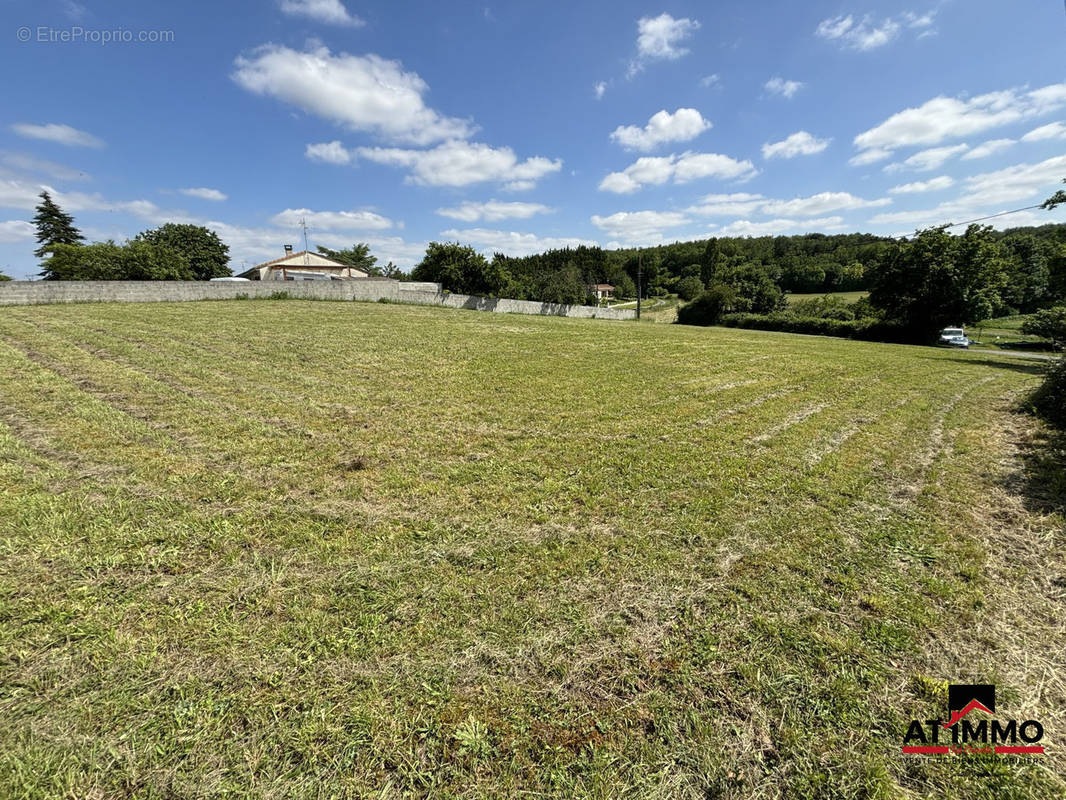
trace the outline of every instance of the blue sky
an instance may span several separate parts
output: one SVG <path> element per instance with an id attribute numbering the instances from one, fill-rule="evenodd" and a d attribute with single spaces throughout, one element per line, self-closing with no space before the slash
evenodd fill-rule
<path id="1" fill-rule="evenodd" d="M 0 136 L 0 269 L 17 278 L 37 273 L 30 217 L 42 186 L 50 189 L 90 239 L 122 239 L 168 221 L 208 223 L 230 244 L 234 269 L 278 256 L 287 242 L 302 247 L 298 219 L 308 219 L 312 247 L 368 242 L 379 259 L 410 268 L 431 240 L 449 239 L 517 255 L 582 242 L 616 246 L 730 235 L 857 231 L 902 235 L 924 225 L 958 221 L 1040 203 L 1066 175 L 1066 15 L 1060 2 L 1004 4 L 994 0 L 887 2 L 443 3 L 269 0 L 164 3 L 55 0 L 0 0 L 0 64 L 8 77 Z M 999 226 L 1066 221 L 1066 208 L 1005 216 Z"/>

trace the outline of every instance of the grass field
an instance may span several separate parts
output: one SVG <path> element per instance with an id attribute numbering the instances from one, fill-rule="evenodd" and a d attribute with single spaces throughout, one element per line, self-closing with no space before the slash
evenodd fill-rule
<path id="1" fill-rule="evenodd" d="M 1029 345 L 1038 345 L 1048 341 L 1038 337 L 1021 333 L 1021 327 L 1029 315 L 1015 315 L 986 320 L 975 324 L 968 329 L 969 335 L 980 340 L 982 344 L 1009 349 L 1025 349 Z"/>
<path id="2" fill-rule="evenodd" d="M 392 305 L 288 301 L 0 308 L 0 794 L 3 798 L 58 797 L 921 797 L 1043 798 L 1064 795 L 1065 707 L 1063 473 L 1041 427 L 1014 409 L 1040 367 L 1002 356 L 745 331 L 500 315 Z M 908 720 L 944 717 L 946 682 L 996 682 L 1000 715 L 1044 721 L 1047 759 L 935 762 L 899 754 Z"/>

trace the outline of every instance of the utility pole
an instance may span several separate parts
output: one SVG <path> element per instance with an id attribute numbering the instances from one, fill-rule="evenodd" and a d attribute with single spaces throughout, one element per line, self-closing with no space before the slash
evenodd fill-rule
<path id="1" fill-rule="evenodd" d="M 637 283 L 637 308 L 636 312 L 637 316 L 637 320 L 640 320 L 641 316 L 642 275 L 642 251 L 638 251 L 638 260 Z"/>

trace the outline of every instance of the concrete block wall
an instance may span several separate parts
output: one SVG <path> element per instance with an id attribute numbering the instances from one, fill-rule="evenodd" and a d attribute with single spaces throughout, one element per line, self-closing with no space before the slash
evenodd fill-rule
<path id="1" fill-rule="evenodd" d="M 13 281 L 0 284 L 0 305 L 25 305 L 76 302 L 169 302 L 235 299 L 239 297 L 266 297 L 282 292 L 292 297 L 329 300 L 359 300 L 400 299 L 401 283 L 393 280 L 369 280 L 364 281 L 224 282 L 175 281 Z"/>
<path id="2" fill-rule="evenodd" d="M 160 281 L 16 281 L 0 283 L 0 306 L 88 302 L 170 302 L 256 298 L 267 298 L 279 292 L 295 298 L 343 301 L 390 301 L 494 312 L 621 320 L 635 319 L 635 311 L 566 305 L 442 293 L 440 284 L 423 282 L 401 282 L 384 278 L 352 281 L 234 282 Z"/>

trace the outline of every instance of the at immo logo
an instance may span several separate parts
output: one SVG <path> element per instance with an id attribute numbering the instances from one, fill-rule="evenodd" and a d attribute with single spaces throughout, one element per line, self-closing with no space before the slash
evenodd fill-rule
<path id="1" fill-rule="evenodd" d="M 945 720 L 912 720 L 903 741 L 902 752 L 906 754 L 935 755 L 993 755 L 1044 754 L 1044 747 L 1039 744 L 1044 735 L 1043 725 L 1035 720 L 1000 719 L 996 717 L 996 694 L 994 685 L 950 685 L 948 691 L 948 704 L 949 718 Z"/>

